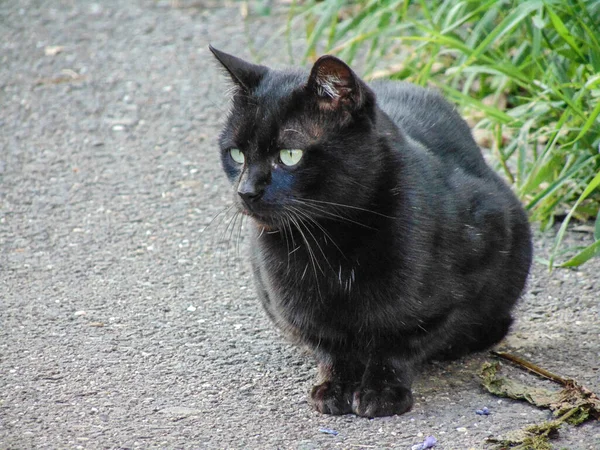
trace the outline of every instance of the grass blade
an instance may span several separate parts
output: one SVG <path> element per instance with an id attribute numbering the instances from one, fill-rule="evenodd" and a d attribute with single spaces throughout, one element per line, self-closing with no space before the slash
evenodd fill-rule
<path id="1" fill-rule="evenodd" d="M 580 196 L 571 209 L 568 214 L 563 221 L 560 228 L 555 241 L 549 261 L 549 267 L 552 268 L 555 257 L 558 249 L 563 239 L 568 225 L 572 216 L 577 208 L 581 202 L 591 194 L 594 190 L 600 186 L 600 171 L 592 180 Z"/>
<path id="2" fill-rule="evenodd" d="M 558 15 L 554 12 L 552 8 L 546 6 L 546 10 L 554 27 L 557 32 L 562 38 L 576 53 L 580 59 L 580 63 L 585 63 L 586 58 L 581 52 L 575 41 L 563 22 Z"/>
<path id="3" fill-rule="evenodd" d="M 574 267 L 579 266 L 586 262 L 590 259 L 596 256 L 600 255 L 600 240 L 598 240 L 592 244 L 581 251 L 573 257 L 567 261 L 557 266 L 563 268 L 568 267 Z M 553 261 L 549 261 L 550 266 Z"/>

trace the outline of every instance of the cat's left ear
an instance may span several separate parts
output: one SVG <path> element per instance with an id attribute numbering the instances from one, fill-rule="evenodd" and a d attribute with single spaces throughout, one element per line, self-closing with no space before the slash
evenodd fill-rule
<path id="1" fill-rule="evenodd" d="M 317 60 L 314 64 L 308 81 L 307 88 L 312 92 L 318 96 L 320 106 L 325 109 L 333 110 L 344 107 L 358 108 L 364 105 L 367 93 L 369 89 L 364 84 L 348 65 L 341 60 L 331 55 L 324 55 Z"/>
<path id="2" fill-rule="evenodd" d="M 245 91 L 249 93 L 257 87 L 260 81 L 267 72 L 268 71 L 268 67 L 253 64 L 234 56 L 221 51 L 209 45 L 210 50 L 216 58 L 228 72 L 234 82 Z"/>

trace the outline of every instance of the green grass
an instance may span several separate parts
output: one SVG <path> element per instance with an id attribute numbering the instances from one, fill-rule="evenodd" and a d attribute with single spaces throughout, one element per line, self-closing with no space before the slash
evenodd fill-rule
<path id="1" fill-rule="evenodd" d="M 600 253 L 600 55 L 600 0 L 374 0 L 358 1 L 336 0 L 293 2 L 288 30 L 296 29 L 299 24 L 306 33 L 306 61 L 324 53 L 336 54 L 350 64 L 358 58 L 371 78 L 388 77 L 436 87 L 455 103 L 474 128 L 485 135 L 498 169 L 502 171 L 526 206 L 532 221 L 540 222 L 543 229 L 548 229 L 561 217 L 562 222 L 548 263 L 550 267 L 579 265 Z M 571 218 L 595 221 L 594 243 L 584 248 L 567 249 L 561 244 Z"/>

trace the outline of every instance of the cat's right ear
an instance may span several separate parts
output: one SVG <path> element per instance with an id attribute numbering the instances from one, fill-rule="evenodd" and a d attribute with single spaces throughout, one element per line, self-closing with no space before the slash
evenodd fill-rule
<path id="1" fill-rule="evenodd" d="M 221 51 L 209 44 L 209 49 L 227 71 L 234 83 L 244 90 L 245 92 L 249 93 L 256 88 L 261 80 L 268 70 L 265 66 L 256 65 L 245 61 L 234 56 Z"/>

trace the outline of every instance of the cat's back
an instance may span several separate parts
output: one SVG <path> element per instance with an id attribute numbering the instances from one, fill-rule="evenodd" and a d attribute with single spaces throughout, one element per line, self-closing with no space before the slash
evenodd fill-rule
<path id="1" fill-rule="evenodd" d="M 441 159 L 448 166 L 457 165 L 476 176 L 488 178 L 491 172 L 471 134 L 470 128 L 458 113 L 455 108 L 436 91 L 418 86 L 407 82 L 388 80 L 381 80 L 369 84 L 377 96 L 377 104 L 392 120 L 404 134 L 417 141 Z"/>

